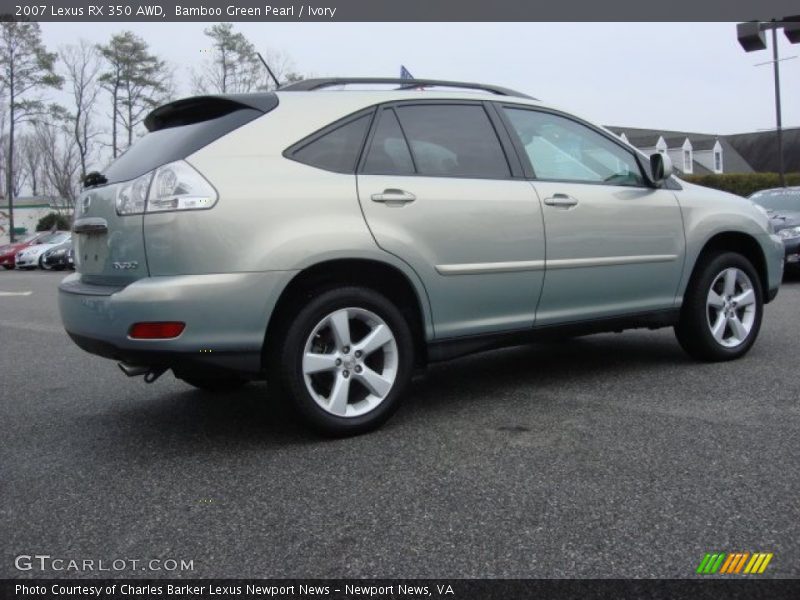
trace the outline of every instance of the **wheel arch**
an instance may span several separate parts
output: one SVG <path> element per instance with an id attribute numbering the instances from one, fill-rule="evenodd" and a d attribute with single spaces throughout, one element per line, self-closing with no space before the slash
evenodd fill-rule
<path id="1" fill-rule="evenodd" d="M 768 303 L 769 277 L 766 257 L 762 248 L 757 239 L 751 235 L 740 231 L 723 231 L 715 234 L 708 239 L 699 252 L 692 268 L 691 276 L 687 282 L 687 286 L 695 276 L 699 265 L 704 257 L 715 252 L 735 252 L 747 258 L 757 272 L 764 296 L 764 301 Z"/>
<path id="2" fill-rule="evenodd" d="M 276 349 L 275 341 L 282 338 L 293 314 L 311 295 L 320 290 L 349 285 L 366 287 L 384 295 L 398 307 L 408 321 L 413 334 L 416 360 L 420 367 L 427 363 L 427 339 L 432 336 L 432 325 L 427 297 L 420 283 L 415 283 L 411 276 L 398 267 L 387 262 L 370 258 L 337 258 L 316 263 L 301 270 L 292 278 L 281 293 L 268 322 L 265 335 L 262 355 L 266 368 L 271 358 L 271 353 Z"/>

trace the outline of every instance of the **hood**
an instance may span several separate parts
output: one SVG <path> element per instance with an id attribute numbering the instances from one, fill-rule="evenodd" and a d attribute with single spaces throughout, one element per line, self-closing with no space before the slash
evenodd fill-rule
<path id="1" fill-rule="evenodd" d="M 800 211 L 769 210 L 768 212 L 775 231 L 777 231 L 788 228 L 800 226 Z"/>

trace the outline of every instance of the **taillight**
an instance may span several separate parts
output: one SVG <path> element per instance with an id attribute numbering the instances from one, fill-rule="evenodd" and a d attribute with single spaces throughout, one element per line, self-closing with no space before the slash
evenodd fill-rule
<path id="1" fill-rule="evenodd" d="M 141 322 L 135 324 L 130 328 L 129 337 L 133 339 L 169 339 L 178 337 L 185 328 L 185 323 L 181 322 Z"/>
<path id="2" fill-rule="evenodd" d="M 154 170 L 132 181 L 120 185 L 117 191 L 116 202 L 116 210 L 119 215 L 129 215 L 156 212 L 207 209 L 214 206 L 218 198 L 217 192 L 201 174 L 185 161 L 175 161 Z"/>

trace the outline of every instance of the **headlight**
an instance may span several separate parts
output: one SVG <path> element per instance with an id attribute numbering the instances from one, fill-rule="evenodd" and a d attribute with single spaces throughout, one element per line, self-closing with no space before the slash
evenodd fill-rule
<path id="1" fill-rule="evenodd" d="M 790 239 L 800 237 L 800 226 L 794 227 L 778 230 L 778 235 L 783 239 Z"/>
<path id="2" fill-rule="evenodd" d="M 177 161 L 158 168 L 130 182 L 121 185 L 117 191 L 116 204 L 117 214 L 127 215 L 166 211 L 207 209 L 213 207 L 218 198 L 216 191 L 199 172 L 184 161 Z"/>

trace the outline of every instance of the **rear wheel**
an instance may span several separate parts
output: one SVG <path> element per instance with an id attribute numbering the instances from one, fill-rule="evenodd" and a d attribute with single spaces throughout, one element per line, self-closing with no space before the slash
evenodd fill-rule
<path id="1" fill-rule="evenodd" d="M 4 264 L 3 267 L 6 270 L 12 270 L 14 267 L 14 265 L 6 264 Z"/>
<path id="2" fill-rule="evenodd" d="M 383 296 L 367 288 L 347 287 L 320 293 L 297 313 L 286 331 L 285 344 L 277 353 L 282 384 L 294 406 L 306 422 L 319 431 L 331 435 L 354 435 L 374 429 L 387 420 L 399 406 L 402 395 L 411 377 L 413 361 L 413 346 L 411 329 L 399 309 Z"/>
<path id="3" fill-rule="evenodd" d="M 731 252 L 711 254 L 703 258 L 690 282 L 685 295 L 679 323 L 675 329 L 677 339 L 685 351 L 695 358 L 708 361 L 722 361 L 738 358 L 747 353 L 755 341 L 760 329 L 763 312 L 763 293 L 758 275 L 751 263 L 744 256 Z"/>

